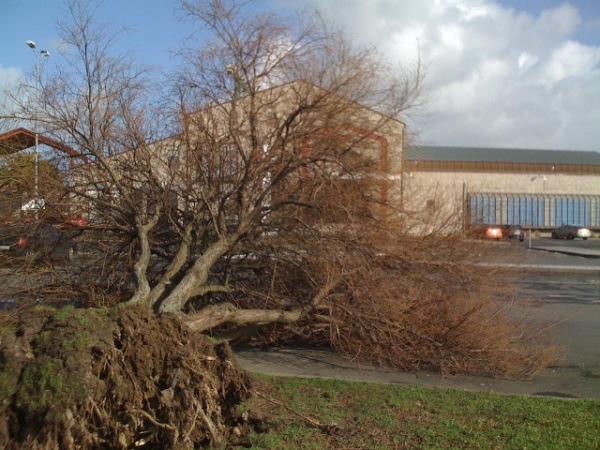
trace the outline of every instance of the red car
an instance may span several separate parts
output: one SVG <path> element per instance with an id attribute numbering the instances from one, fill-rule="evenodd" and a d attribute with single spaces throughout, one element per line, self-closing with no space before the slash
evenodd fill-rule
<path id="1" fill-rule="evenodd" d="M 496 224 L 478 224 L 472 226 L 469 232 L 469 235 L 475 238 L 484 239 L 517 239 L 521 242 L 523 242 L 527 233 L 520 225 Z"/>
<path id="2" fill-rule="evenodd" d="M 480 239 L 501 239 L 504 237 L 503 226 L 495 224 L 476 224 L 471 226 L 468 234 L 472 237 Z"/>

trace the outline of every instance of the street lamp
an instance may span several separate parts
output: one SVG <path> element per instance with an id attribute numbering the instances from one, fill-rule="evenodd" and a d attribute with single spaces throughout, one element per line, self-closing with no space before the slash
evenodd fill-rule
<path id="1" fill-rule="evenodd" d="M 536 175 L 530 178 L 530 181 L 534 182 L 537 178 L 542 180 L 542 200 L 544 200 L 546 190 L 546 186 L 547 176 L 543 174 L 541 175 Z M 545 201 L 542 203 L 543 207 L 542 213 L 544 217 L 542 219 L 542 224 L 546 223 L 545 216 L 546 218 L 546 210 Z M 528 247 L 531 248 L 532 232 L 532 225 L 529 228 L 529 242 Z M 537 216 L 539 217 L 539 205 L 538 210 Z M 531 222 L 533 222 L 533 211 L 532 212 L 532 218 Z M 554 166 L 552 166 L 552 170 L 554 170 Z M 538 225 L 539 227 L 539 222 Z M 532 209 L 533 210 L 533 206 Z"/>
<path id="2" fill-rule="evenodd" d="M 39 210 L 40 206 L 39 199 L 39 144 L 38 121 L 37 114 L 34 121 L 35 144 L 34 157 L 34 185 L 35 205 L 34 213 L 36 219 L 39 219 Z M 40 63 L 42 58 L 51 56 L 47 50 L 36 51 L 36 46 L 35 41 L 27 40 L 26 43 L 36 55 L 36 83 L 41 86 Z"/>

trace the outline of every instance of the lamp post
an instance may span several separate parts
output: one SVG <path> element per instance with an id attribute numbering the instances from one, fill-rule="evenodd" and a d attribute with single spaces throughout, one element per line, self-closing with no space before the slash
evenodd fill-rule
<path id="1" fill-rule="evenodd" d="M 34 211 L 35 218 L 39 220 L 39 210 L 40 206 L 39 197 L 39 144 L 38 121 L 37 114 L 34 120 L 35 146 L 34 155 L 34 193 L 35 197 L 34 204 L 35 208 Z M 51 56 L 49 52 L 45 50 L 36 51 L 36 45 L 34 41 L 28 40 L 26 43 L 36 55 L 36 83 L 41 86 L 40 63 L 42 58 Z"/>
<path id="2" fill-rule="evenodd" d="M 534 182 L 537 178 L 542 180 L 542 200 L 545 196 L 547 176 L 544 174 L 541 175 L 536 175 L 530 178 L 530 181 Z M 529 242 L 528 247 L 531 248 L 532 231 L 532 227 L 530 224 L 529 235 Z M 545 219 L 546 213 L 546 207 L 544 202 L 543 212 L 542 225 L 546 223 Z M 538 207 L 538 218 L 539 216 L 539 205 Z M 533 211 L 532 213 L 532 223 L 533 221 Z M 554 166 L 552 166 L 552 170 L 554 170 Z M 539 227 L 539 222 L 538 225 Z"/>

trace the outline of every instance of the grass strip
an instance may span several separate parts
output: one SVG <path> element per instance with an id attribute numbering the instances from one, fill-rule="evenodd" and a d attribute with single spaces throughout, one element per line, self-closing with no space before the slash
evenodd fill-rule
<path id="1" fill-rule="evenodd" d="M 252 449 L 258 449 L 435 449 L 600 449 L 600 401 L 524 396 L 400 385 L 387 385 L 327 379 L 271 377 L 256 375 L 261 395 L 246 402 L 243 406 L 258 412 L 269 422 L 269 432 L 251 435 Z"/>

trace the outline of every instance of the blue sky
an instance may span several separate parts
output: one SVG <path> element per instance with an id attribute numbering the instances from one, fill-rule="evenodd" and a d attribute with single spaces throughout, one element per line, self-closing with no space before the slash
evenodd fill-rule
<path id="1" fill-rule="evenodd" d="M 261 0 L 252 2 L 256 8 L 284 12 L 316 4 L 325 18 L 348 30 L 358 40 L 376 46 L 392 61 L 408 63 L 419 54 L 427 69 L 427 89 L 430 99 L 425 115 L 407 121 L 418 142 L 439 145 L 452 145 L 585 150 L 600 151 L 600 1 L 596 0 L 438 0 Z M 132 30 L 122 37 L 119 50 L 131 49 L 141 62 L 168 70 L 176 63 L 171 54 L 193 30 L 190 25 L 176 20 L 181 14 L 178 0 L 105 0 L 98 3 L 100 21 L 113 23 L 115 27 L 130 26 Z M 62 0 L 0 0 L 0 86 L 17 79 L 34 66 L 37 57 L 25 44 L 25 40 L 35 40 L 38 50 L 48 50 L 53 56 L 44 62 L 44 70 L 49 70 L 60 61 L 55 21 L 64 14 Z"/>

